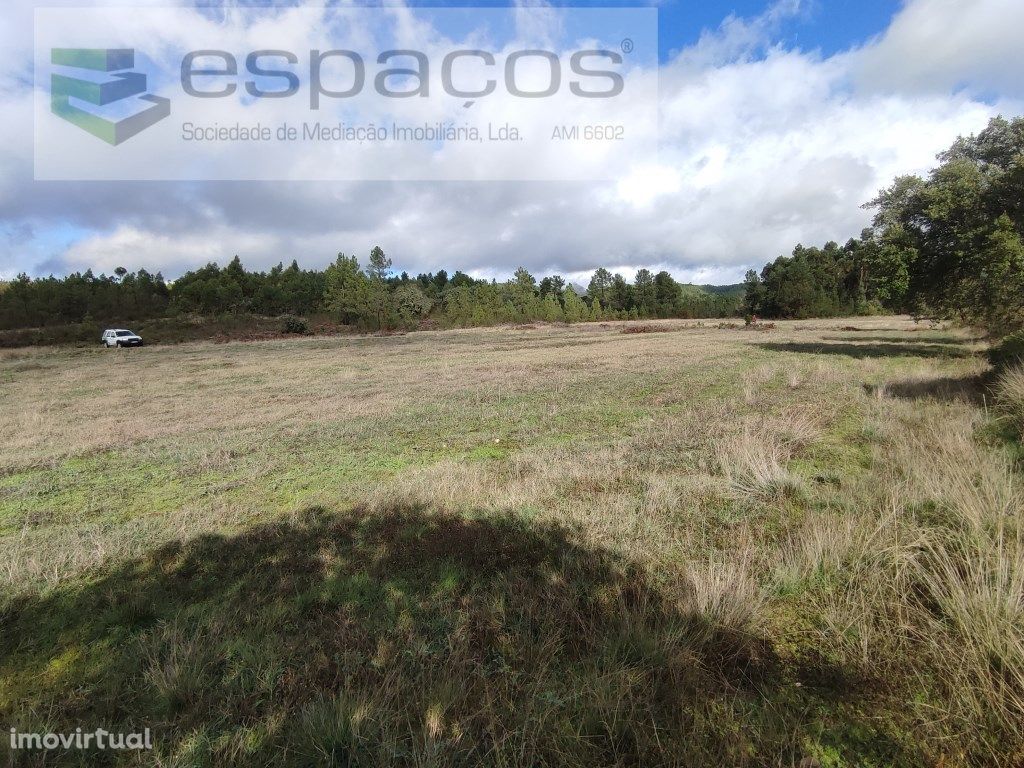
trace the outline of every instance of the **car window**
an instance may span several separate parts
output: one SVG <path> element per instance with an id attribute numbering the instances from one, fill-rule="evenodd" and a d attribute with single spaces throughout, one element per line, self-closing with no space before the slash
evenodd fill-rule
<path id="1" fill-rule="evenodd" d="M 118 331 L 116 335 L 120 337 L 124 337 L 133 335 L 132 332 L 128 331 Z"/>

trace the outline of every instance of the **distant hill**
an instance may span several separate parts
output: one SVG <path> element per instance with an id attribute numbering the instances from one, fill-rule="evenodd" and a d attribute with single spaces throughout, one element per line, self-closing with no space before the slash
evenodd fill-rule
<path id="1" fill-rule="evenodd" d="M 679 287 L 681 298 L 677 311 L 680 317 L 718 318 L 735 316 L 739 312 L 745 293 L 744 284 L 722 285 L 698 285 L 680 283 Z M 573 283 L 571 285 L 580 297 L 587 295 L 587 291 L 580 285 Z"/>
<path id="2" fill-rule="evenodd" d="M 715 296 L 720 296 L 728 298 L 739 298 L 743 296 L 745 290 L 743 284 L 719 285 L 707 285 L 685 284 L 680 284 L 684 297 L 696 297 L 709 294 Z M 587 288 L 578 283 L 568 283 L 579 296 L 585 296 L 588 292 Z"/>
<path id="3" fill-rule="evenodd" d="M 745 288 L 743 283 L 738 284 L 722 285 L 703 285 L 698 287 L 708 293 L 730 297 L 736 297 L 743 296 L 745 292 Z"/>

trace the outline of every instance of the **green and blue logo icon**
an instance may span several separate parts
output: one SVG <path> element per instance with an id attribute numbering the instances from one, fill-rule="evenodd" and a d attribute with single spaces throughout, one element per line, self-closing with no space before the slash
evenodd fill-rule
<path id="1" fill-rule="evenodd" d="M 118 145 L 170 115 L 170 100 L 147 93 L 147 75 L 132 71 L 135 65 L 135 49 L 106 49 L 56 48 L 51 50 L 51 63 L 60 69 L 51 75 L 51 107 L 54 114 L 114 146 Z"/>

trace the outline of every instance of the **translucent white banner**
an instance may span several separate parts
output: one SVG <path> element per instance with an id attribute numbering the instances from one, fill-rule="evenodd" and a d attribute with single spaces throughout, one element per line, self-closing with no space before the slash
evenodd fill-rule
<path id="1" fill-rule="evenodd" d="M 641 157 L 649 162 L 657 142 L 657 10 L 649 8 L 532 8 L 444 9 L 372 8 L 210 9 L 206 8 L 38 8 L 35 19 L 35 177 L 40 180 L 593 180 L 620 178 Z"/>

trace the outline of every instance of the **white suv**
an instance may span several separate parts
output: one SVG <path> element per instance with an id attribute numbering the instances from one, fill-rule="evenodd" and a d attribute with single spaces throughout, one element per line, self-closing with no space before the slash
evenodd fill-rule
<path id="1" fill-rule="evenodd" d="M 116 347 L 143 346 L 143 340 L 141 337 L 129 330 L 119 329 L 108 329 L 102 333 L 101 341 L 107 348 Z"/>

